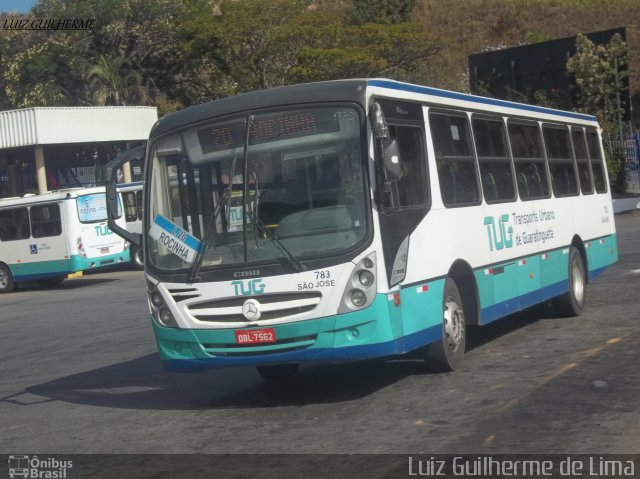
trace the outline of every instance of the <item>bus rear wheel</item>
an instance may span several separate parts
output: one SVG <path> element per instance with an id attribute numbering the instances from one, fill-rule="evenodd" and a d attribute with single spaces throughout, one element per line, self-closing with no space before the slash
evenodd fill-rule
<path id="1" fill-rule="evenodd" d="M 290 363 L 288 364 L 269 365 L 263 366 L 257 366 L 256 368 L 261 377 L 266 380 L 272 382 L 285 382 L 291 379 L 296 375 L 300 365 L 296 363 Z"/>
<path id="2" fill-rule="evenodd" d="M 576 247 L 572 246 L 569 253 L 569 259 L 568 276 L 569 288 L 568 292 L 555 299 L 555 305 L 556 309 L 562 316 L 569 317 L 579 316 L 582 312 L 586 303 L 586 286 L 587 282 L 585 265 L 582 256 Z"/>
<path id="3" fill-rule="evenodd" d="M 447 372 L 456 370 L 461 366 L 465 350 L 466 340 L 466 331 L 465 318 L 462 299 L 456 284 L 451 278 L 447 278 L 445 284 L 443 296 L 442 312 L 443 322 L 443 337 L 439 340 L 426 346 L 425 353 L 426 365 L 428 369 L 440 372 Z"/>
<path id="4" fill-rule="evenodd" d="M 14 280 L 11 272 L 8 266 L 4 264 L 0 264 L 0 294 L 12 292 L 15 286 Z"/>

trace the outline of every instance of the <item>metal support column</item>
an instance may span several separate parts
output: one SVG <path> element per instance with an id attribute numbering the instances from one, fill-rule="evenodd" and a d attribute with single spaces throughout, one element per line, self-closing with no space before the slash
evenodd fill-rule
<path id="1" fill-rule="evenodd" d="M 36 147 L 34 151 L 36 172 L 37 176 L 38 194 L 43 194 L 48 191 L 47 187 L 46 172 L 45 166 L 44 155 L 42 147 Z"/>

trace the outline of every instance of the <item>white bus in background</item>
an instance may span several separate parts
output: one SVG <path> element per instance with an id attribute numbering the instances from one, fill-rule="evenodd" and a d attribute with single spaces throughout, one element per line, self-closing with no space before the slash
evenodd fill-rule
<path id="1" fill-rule="evenodd" d="M 56 285 L 63 281 L 68 274 L 130 261 L 128 242 L 112 232 L 107 224 L 105 190 L 101 187 L 68 189 L 37 195 L 0 200 L 0 293 L 10 293 L 18 282 L 36 281 L 44 285 Z M 124 227 L 125 223 L 120 202 L 118 202 L 119 215 L 115 222 Z"/>
<path id="2" fill-rule="evenodd" d="M 169 370 L 194 370 L 254 364 L 267 380 L 293 374 L 301 362 L 311 361 L 337 362 L 417 352 L 439 370 L 454 370 L 462 364 L 468 325 L 483 325 L 552 298 L 561 314 L 578 316 L 586 305 L 586 286 L 618 258 L 613 209 L 597 120 L 594 116 L 469 95 L 383 79 L 362 79 L 289 86 L 230 97 L 167 115 L 152 128 L 145 164 L 145 203 L 142 235 L 126 236 L 144 247 L 147 288 L 152 323 L 163 365 Z M 114 180 L 108 184 L 110 218 L 116 217 Z M 108 165 L 107 178 L 128 158 L 124 155 Z"/>
<path id="3" fill-rule="evenodd" d="M 137 234 L 142 234 L 142 217 L 143 199 L 142 195 L 143 185 L 142 181 L 128 183 L 122 183 L 117 185 L 117 190 L 121 196 L 124 209 L 124 214 L 126 222 L 126 229 L 131 232 Z M 131 243 L 130 257 L 131 255 L 131 264 L 138 269 L 142 269 L 144 265 L 143 259 L 143 255 L 141 247 Z"/>

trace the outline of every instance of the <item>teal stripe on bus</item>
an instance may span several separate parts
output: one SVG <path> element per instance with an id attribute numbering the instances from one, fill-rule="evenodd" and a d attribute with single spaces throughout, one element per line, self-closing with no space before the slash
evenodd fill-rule
<path id="1" fill-rule="evenodd" d="M 69 259 L 58 259 L 60 260 L 15 263 L 8 266 L 15 281 L 28 281 L 34 279 L 42 278 L 56 274 L 60 275 L 70 273 L 70 263 Z"/>
<path id="2" fill-rule="evenodd" d="M 110 265 L 126 263 L 130 261 L 129 249 L 120 253 L 102 256 L 98 258 L 86 258 L 79 255 L 73 255 L 67 259 L 62 259 L 47 261 L 25 262 L 9 264 L 10 270 L 15 281 L 28 281 L 35 280 L 57 275 L 64 275 L 72 273 Z"/>
<path id="3" fill-rule="evenodd" d="M 481 314 L 480 323 L 483 324 L 562 294 L 568 291 L 568 265 L 570 246 L 546 251 L 528 256 L 479 268 L 474 271 L 474 275 L 478 289 Z M 600 272 L 618 259 L 616 235 L 609 236 L 584 242 L 587 259 L 588 275 L 589 281 L 595 277 L 595 272 Z"/>

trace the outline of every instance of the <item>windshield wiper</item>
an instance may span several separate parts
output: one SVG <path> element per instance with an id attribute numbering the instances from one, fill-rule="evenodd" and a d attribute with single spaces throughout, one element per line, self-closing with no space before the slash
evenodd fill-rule
<path id="1" fill-rule="evenodd" d="M 295 270 L 299 272 L 307 270 L 307 267 L 296 258 L 283 244 L 274 233 L 270 231 L 260 219 L 252 213 L 251 213 L 253 221 L 259 233 L 267 237 L 283 255 L 284 257 Z"/>
<path id="2" fill-rule="evenodd" d="M 220 198 L 220 200 L 209 220 L 192 266 L 187 278 L 187 283 L 192 283 L 199 280 L 199 271 L 203 262 L 205 252 L 208 248 L 208 242 L 212 232 L 216 220 L 222 210 L 226 205 L 228 203 L 231 196 L 231 190 L 228 186 L 223 192 Z"/>
<path id="3" fill-rule="evenodd" d="M 230 201 L 233 184 L 233 177 L 235 173 L 235 169 L 237 157 L 234 157 L 231 165 L 228 185 L 221 195 L 220 199 L 213 213 L 210 217 L 204 233 L 193 264 L 187 277 L 187 283 L 192 283 L 199 280 L 199 272 L 204 259 L 204 255 L 209 246 L 208 244 L 215 222 L 223 208 L 226 208 Z"/>
<path id="4" fill-rule="evenodd" d="M 254 170 L 253 174 L 255 181 L 254 195 L 252 201 L 249 213 L 254 227 L 254 238 L 256 245 L 256 250 L 259 246 L 256 232 L 265 236 L 270 240 L 283 255 L 284 257 L 294 269 L 298 272 L 304 271 L 308 268 L 298 260 L 283 244 L 274 233 L 269 230 L 259 217 L 258 213 L 260 192 L 259 187 L 259 181 L 257 173 Z"/>

